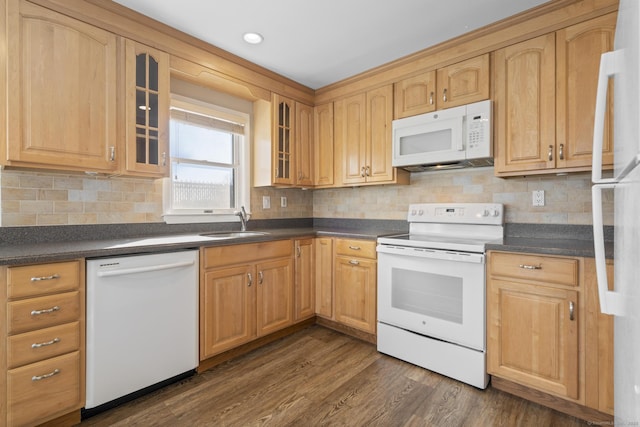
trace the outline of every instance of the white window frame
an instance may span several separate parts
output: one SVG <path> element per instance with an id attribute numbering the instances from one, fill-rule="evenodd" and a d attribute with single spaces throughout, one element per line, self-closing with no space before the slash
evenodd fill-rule
<path id="1" fill-rule="evenodd" d="M 242 142 L 238 146 L 238 154 L 239 165 L 235 183 L 236 197 L 236 210 L 243 206 L 250 215 L 251 154 L 250 139 L 251 128 L 250 115 L 246 113 L 236 111 L 198 100 L 178 95 L 171 94 L 171 107 L 230 121 L 244 125 L 244 133 Z M 239 217 L 235 215 L 232 209 L 224 213 L 206 212 L 202 210 L 188 209 L 177 209 L 172 206 L 172 177 L 162 178 L 163 202 L 163 212 L 162 217 L 167 224 L 190 223 L 221 222 L 240 222 Z"/>

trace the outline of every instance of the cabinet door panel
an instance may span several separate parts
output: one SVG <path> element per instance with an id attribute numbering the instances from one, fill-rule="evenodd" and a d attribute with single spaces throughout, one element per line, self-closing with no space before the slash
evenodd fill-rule
<path id="1" fill-rule="evenodd" d="M 315 275 L 316 297 L 316 314 L 330 319 L 333 318 L 333 241 L 332 238 L 314 238 L 315 252 Z"/>
<path id="2" fill-rule="evenodd" d="M 579 371 L 578 340 L 578 292 L 535 285 L 514 284 L 494 279 L 490 283 L 489 291 L 488 348 L 488 369 L 490 373 L 543 391 L 570 398 L 577 399 Z"/>
<path id="3" fill-rule="evenodd" d="M 339 148 L 340 152 L 342 175 L 342 184 L 348 184 L 360 183 L 365 181 L 364 172 L 364 168 L 366 160 L 366 95 L 363 93 L 336 102 L 336 144 Z"/>
<path id="4" fill-rule="evenodd" d="M 438 109 L 444 109 L 488 99 L 489 97 L 489 54 L 486 54 L 437 70 L 437 101 Z"/>
<path id="5" fill-rule="evenodd" d="M 374 261 L 341 257 L 336 257 L 335 266 L 335 316 L 337 321 L 349 326 L 371 333 L 376 333 L 376 269 L 377 263 Z"/>
<path id="6" fill-rule="evenodd" d="M 392 153 L 392 131 L 391 127 L 393 116 L 393 90 L 391 85 L 367 92 L 366 96 L 367 102 L 367 139 L 370 147 L 366 157 L 365 168 L 366 182 L 381 182 L 393 180 Z"/>
<path id="7" fill-rule="evenodd" d="M 309 187 L 313 185 L 314 153 L 314 116 L 313 107 L 308 106 L 300 103 L 296 103 L 296 138 L 295 142 L 296 166 L 296 185 L 304 187 Z"/>
<path id="8" fill-rule="evenodd" d="M 394 118 L 397 119 L 430 112 L 436 110 L 435 93 L 436 71 L 430 71 L 395 83 L 394 88 Z"/>
<path id="9" fill-rule="evenodd" d="M 291 185 L 294 183 L 295 165 L 294 138 L 295 140 L 295 104 L 292 99 L 286 98 L 274 93 L 272 96 L 272 116 L 274 120 L 272 131 L 272 139 L 273 143 L 272 150 L 272 158 L 274 175 L 273 180 L 273 184 L 280 184 Z"/>
<path id="10" fill-rule="evenodd" d="M 200 356 L 201 360 L 247 342 L 255 336 L 255 288 L 256 284 L 255 271 L 252 266 L 240 266 L 233 268 L 224 268 L 207 271 L 204 276 L 204 282 L 201 286 L 200 297 Z"/>
<path id="11" fill-rule="evenodd" d="M 125 63 L 126 67 L 126 168 L 129 173 L 151 176 L 168 176 L 169 172 L 168 132 L 169 126 L 169 54 L 132 41 L 127 39 L 125 45 L 126 58 Z"/>
<path id="12" fill-rule="evenodd" d="M 41 7 L 24 2 L 9 2 L 8 23 L 9 42 L 8 47 L 9 57 L 15 58 L 8 71 L 8 158 L 10 162 L 33 164 L 38 167 L 52 167 L 57 169 L 114 171 L 117 166 L 115 159 L 116 137 L 116 36 L 105 31 Z"/>
<path id="13" fill-rule="evenodd" d="M 266 335 L 293 324 L 293 273 L 291 258 L 286 258 L 257 264 L 257 328 L 259 336 Z"/>
<path id="14" fill-rule="evenodd" d="M 296 240 L 295 265 L 294 264 L 295 273 L 295 313 L 294 320 L 300 320 L 305 318 L 312 317 L 315 313 L 315 291 L 314 250 L 313 239 Z"/>
<path id="15" fill-rule="evenodd" d="M 319 105 L 314 108 L 314 151 L 314 186 L 332 186 L 334 182 L 334 112 L 333 103 L 326 103 L 328 104 Z"/>
<path id="16" fill-rule="evenodd" d="M 496 174 L 518 171 L 537 170 L 555 167 L 555 34 L 550 34 L 501 49 L 495 52 L 495 152 L 495 168 Z"/>
<path id="17" fill-rule="evenodd" d="M 557 128 L 556 145 L 557 167 L 590 167 L 592 160 L 593 129 L 597 83 L 601 54 L 613 49 L 613 42 L 616 20 L 616 13 L 608 15 L 566 28 L 557 32 L 557 79 L 558 83 L 557 104 Z M 612 98 L 613 88 L 609 87 L 609 91 L 607 115 L 605 119 L 605 136 L 603 142 L 603 165 L 613 165 L 613 130 L 612 125 L 613 109 Z M 608 84 L 612 86 L 612 80 Z"/>

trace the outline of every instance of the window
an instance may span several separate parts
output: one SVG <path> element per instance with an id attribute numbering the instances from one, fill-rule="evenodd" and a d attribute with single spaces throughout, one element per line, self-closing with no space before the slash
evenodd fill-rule
<path id="1" fill-rule="evenodd" d="M 243 206 L 249 211 L 249 151 L 248 147 L 249 133 L 249 116 L 244 113 L 236 112 L 199 101 L 173 95 L 171 104 L 170 125 L 170 142 L 171 176 L 164 181 L 163 203 L 165 221 L 169 223 L 188 222 L 213 222 L 238 220 L 233 214 Z"/>

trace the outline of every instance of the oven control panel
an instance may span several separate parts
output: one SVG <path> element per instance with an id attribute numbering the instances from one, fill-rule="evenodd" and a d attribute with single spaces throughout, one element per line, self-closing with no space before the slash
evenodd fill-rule
<path id="1" fill-rule="evenodd" d="M 422 204 L 413 204 L 409 205 L 408 222 L 456 223 L 483 224 L 500 225 L 504 224 L 504 208 L 502 204 L 490 203 L 461 203 L 457 204 L 435 203 L 426 203 Z"/>

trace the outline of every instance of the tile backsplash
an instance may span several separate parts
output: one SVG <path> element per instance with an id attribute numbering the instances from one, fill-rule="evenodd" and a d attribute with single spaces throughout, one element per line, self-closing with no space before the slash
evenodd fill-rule
<path id="1" fill-rule="evenodd" d="M 506 204 L 506 222 L 529 223 L 592 224 L 590 174 L 584 173 L 561 176 L 552 175 L 502 179 L 494 177 L 492 168 L 413 173 L 409 186 L 380 186 L 314 190 L 283 189 L 268 187 L 251 189 L 252 219 L 290 218 L 332 218 L 405 219 L 408 205 L 413 202 L 494 202 Z M 162 192 L 160 180 L 114 177 L 91 177 L 75 174 L 5 170 L 0 172 L 0 225 L 6 226 L 102 224 L 162 222 Z M 606 225 L 613 224 L 613 197 L 605 192 L 604 216 Z M 545 190 L 545 207 L 532 207 L 532 190 Z M 262 209 L 263 195 L 270 198 L 271 209 Z M 281 197 L 287 197 L 287 207 L 281 207 Z"/>

